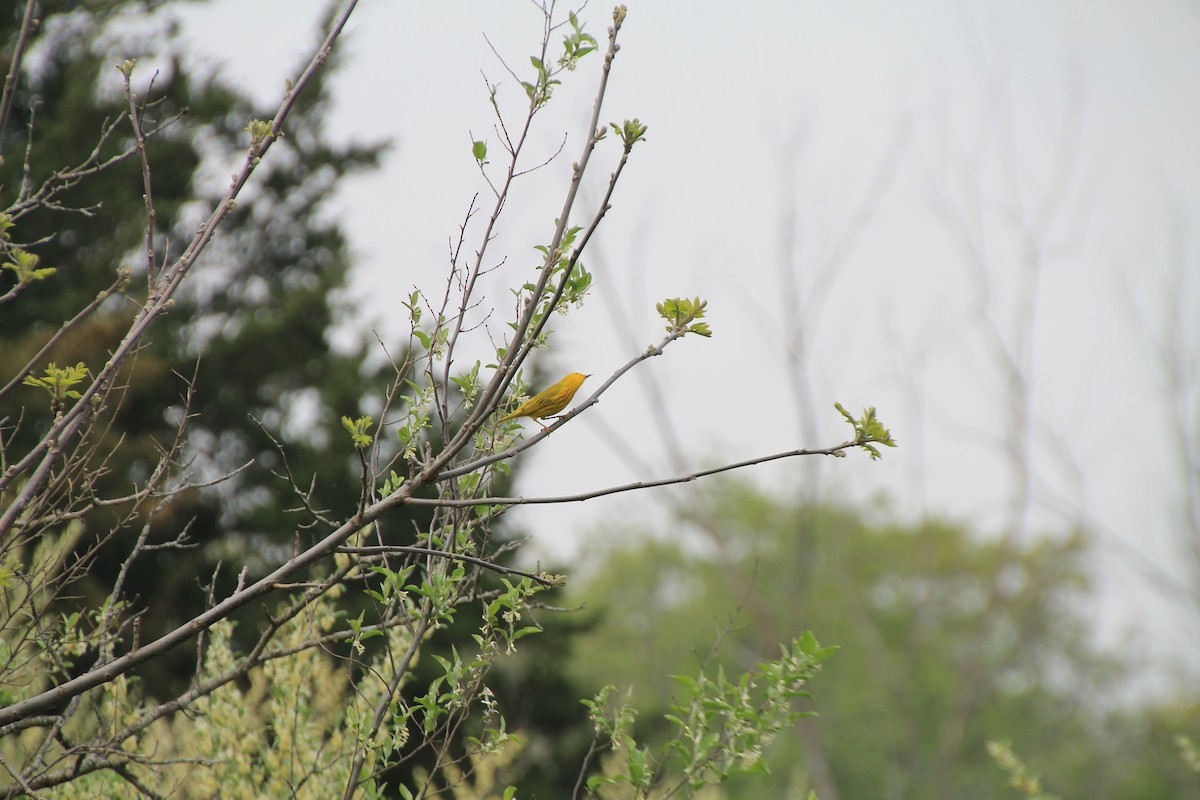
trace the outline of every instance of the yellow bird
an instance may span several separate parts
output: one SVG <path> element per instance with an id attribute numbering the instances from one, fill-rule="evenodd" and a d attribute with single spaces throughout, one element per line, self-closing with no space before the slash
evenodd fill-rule
<path id="1" fill-rule="evenodd" d="M 528 417 L 537 421 L 557 414 L 567 406 L 588 375 L 577 373 L 570 373 L 556 383 L 531 397 L 522 404 L 513 412 L 500 420 L 502 422 L 521 417 Z"/>

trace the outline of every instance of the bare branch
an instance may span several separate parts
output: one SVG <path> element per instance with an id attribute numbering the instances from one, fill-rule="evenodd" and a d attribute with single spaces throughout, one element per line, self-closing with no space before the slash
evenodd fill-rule
<path id="1" fill-rule="evenodd" d="M 499 574 L 512 575 L 527 578 L 548 588 L 558 586 L 561 581 L 545 577 L 545 574 L 536 574 L 504 566 L 494 562 L 460 553 L 449 552 L 435 549 L 411 546 L 389 545 L 387 546 L 341 547 L 335 552 L 364 556 L 373 556 L 395 554 L 425 555 L 455 561 L 461 561 L 479 566 Z M 465 507 L 472 505 L 468 500 L 443 504 Z M 475 503 L 481 505 L 487 503 Z"/>
<path id="2" fill-rule="evenodd" d="M 4 82 L 3 94 L 0 98 L 0 136 L 2 136 L 12 109 L 24 55 L 34 29 L 39 22 L 34 18 L 37 5 L 36 0 L 27 0 L 23 14 L 18 36 L 9 65 L 8 72 Z"/>
<path id="3" fill-rule="evenodd" d="M 787 458 L 816 455 L 837 456 L 844 455 L 844 451 L 857 447 L 859 443 L 848 441 L 831 447 L 820 449 L 800 449 L 762 456 L 691 473 L 687 475 L 648 481 L 641 481 L 577 494 L 552 497 L 486 497 L 461 500 L 413 497 L 408 500 L 408 505 L 445 507 L 506 506 L 574 503 L 614 494 L 690 482 L 697 479 Z"/>
<path id="4" fill-rule="evenodd" d="M 154 241 L 156 216 L 154 207 L 152 191 L 151 170 L 146 150 L 146 141 L 143 133 L 137 99 L 131 88 L 130 79 L 132 68 L 122 69 L 124 91 L 129 107 L 129 117 L 142 170 L 144 193 L 143 197 L 146 210 L 146 258 L 147 280 L 150 296 L 155 292 L 155 258 Z M 147 88 L 148 95 L 158 72 L 151 79 Z"/>

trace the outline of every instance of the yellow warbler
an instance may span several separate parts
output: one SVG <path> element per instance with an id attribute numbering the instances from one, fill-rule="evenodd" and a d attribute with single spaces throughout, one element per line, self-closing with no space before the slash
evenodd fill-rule
<path id="1" fill-rule="evenodd" d="M 501 422 L 520 417 L 529 417 L 537 421 L 554 415 L 563 410 L 571 400 L 584 381 L 589 375 L 578 373 L 570 373 L 559 381 L 528 399 L 513 412 L 500 420 Z"/>

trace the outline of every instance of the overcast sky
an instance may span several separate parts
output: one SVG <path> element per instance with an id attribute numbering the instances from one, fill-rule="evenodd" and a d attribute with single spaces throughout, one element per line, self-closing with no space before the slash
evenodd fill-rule
<path id="1" fill-rule="evenodd" d="M 597 406 L 527 455 L 518 491 L 528 496 L 567 494 L 800 447 L 835 445 L 848 432 L 831 405 L 875 406 L 902 445 L 876 464 L 857 454 L 820 465 L 824 490 L 853 500 L 883 499 L 901 515 L 946 514 L 994 534 L 1014 523 L 1014 476 L 1008 452 L 1012 405 L 1001 352 L 1011 352 L 1028 379 L 1032 472 L 1029 529 L 1062 531 L 1082 519 L 1096 531 L 1108 636 L 1146 636 L 1156 647 L 1180 638 L 1180 621 L 1160 587 L 1176 572 L 1182 483 L 1151 339 L 1169 323 L 1168 304 L 1177 303 L 1194 361 L 1200 349 L 1200 275 L 1194 254 L 1200 241 L 1200 6 L 1181 0 L 1065 2 L 720 2 L 631 0 L 602 118 L 638 117 L 649 125 L 648 141 L 636 148 L 586 265 L 597 277 L 597 294 L 561 324 L 544 364 L 551 377 L 576 370 L 595 374 L 585 391 L 661 335 L 653 303 L 670 295 L 708 299 L 713 339 L 686 338 L 611 389 Z M 365 1 L 348 26 L 332 124 L 335 136 L 394 142 L 382 172 L 350 183 L 335 202 L 359 259 L 353 290 L 367 317 L 388 338 L 405 334 L 400 300 L 414 287 L 440 292 L 447 250 L 474 192 L 487 192 L 469 152 L 472 137 L 497 145 L 483 78 L 501 85 L 502 110 L 519 119 L 523 97 L 483 36 L 517 71 L 525 71 L 541 34 L 538 13 L 526 0 L 404 3 Z M 493 333 L 502 334 L 512 300 L 506 289 L 533 274 L 535 245 L 548 238 L 592 103 L 601 59 L 592 57 L 563 83 L 531 141 L 531 164 L 550 156 L 567 137 L 563 156 L 520 184 L 492 255 L 509 258 L 490 283 Z M 221 0 L 185 9 L 186 31 L 196 53 L 237 85 L 272 100 L 315 39 L 321 2 Z M 655 514 L 654 497 L 625 495 L 580 505 L 515 511 L 550 560 L 583 558 L 579 546 L 602 521 Z M 780 496 L 794 496 L 807 474 L 794 462 L 744 473 Z M 660 394 L 684 462 L 677 464 L 647 386 Z M 611 7 L 592 2 L 581 15 L 603 41 Z M 598 180 L 605 180 L 618 154 L 614 141 L 592 163 Z M 810 368 L 798 373 L 787 349 L 800 333 Z M 816 429 L 808 431 L 796 386 L 808 396 Z M 483 335 L 461 357 L 487 357 Z M 594 208 L 597 183 L 590 183 L 581 208 Z"/>

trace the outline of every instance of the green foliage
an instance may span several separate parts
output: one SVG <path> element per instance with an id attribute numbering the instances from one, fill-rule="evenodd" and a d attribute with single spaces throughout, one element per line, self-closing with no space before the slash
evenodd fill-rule
<path id="1" fill-rule="evenodd" d="M 1193 739 L 1185 735 L 1180 734 L 1175 737 L 1175 742 L 1179 749 L 1183 761 L 1187 768 L 1200 775 L 1200 750 Z"/>
<path id="2" fill-rule="evenodd" d="M 558 65 L 568 70 L 574 70 L 580 59 L 597 49 L 598 45 L 594 37 L 586 33 L 582 24 L 574 12 L 569 12 L 568 19 L 571 30 L 564 36 L 563 45 L 563 54 L 558 61 Z"/>
<path id="3" fill-rule="evenodd" d="M 1026 765 L 1012 750 L 1008 742 L 988 741 L 987 746 L 988 755 L 1008 774 L 1010 785 L 1030 800 L 1059 800 L 1053 795 L 1049 794 L 1044 791 L 1038 778 L 1030 773 Z"/>
<path id="4" fill-rule="evenodd" d="M 793 700 L 810 697 L 805 687 L 834 648 L 821 647 L 809 632 L 794 639 L 790 647 L 781 647 L 780 658 L 763 662 L 734 680 L 728 679 L 719 665 L 712 676 L 703 667 L 696 676 L 676 675 L 671 678 L 685 691 L 685 698 L 672 704 L 663 718 L 672 725 L 673 733 L 656 748 L 638 744 L 632 733 L 637 714 L 630 702 L 630 693 L 619 694 L 613 685 L 604 686 L 592 699 L 583 701 L 598 738 L 612 749 L 600 772 L 587 778 L 588 791 L 627 784 L 638 798 L 667 798 L 681 791 L 691 797 L 707 787 L 719 786 L 734 776 L 767 772 L 763 751 L 779 733 L 808 713 L 795 710 Z"/>
<path id="5" fill-rule="evenodd" d="M 7 213 L 0 212 L 0 251 L 7 253 L 10 259 L 0 264 L 0 270 L 8 270 L 14 274 L 16 283 L 8 292 L 0 295 L 0 302 L 12 299 L 19 290 L 29 283 L 46 279 L 55 274 L 56 268 L 37 266 L 40 260 L 39 256 L 13 244 L 11 230 L 15 225 L 12 216 Z"/>
<path id="6" fill-rule="evenodd" d="M 381 499 L 389 496 L 399 489 L 403 484 L 405 480 L 405 476 L 400 476 L 394 470 L 390 470 L 388 476 L 381 485 L 379 489 L 379 496 Z"/>
<path id="7" fill-rule="evenodd" d="M 38 791 L 39 798 L 127 797 L 131 778 L 179 800 L 219 797 L 227 798 L 290 797 L 315 799 L 339 796 L 346 777 L 349 747 L 342 721 L 348 690 L 346 673 L 306 643 L 313 627 L 328 632 L 335 621 L 331 603 L 314 607 L 312 617 L 299 618 L 286 625 L 274 645 L 282 653 L 295 646 L 299 651 L 288 658 L 272 658 L 262 667 L 250 672 L 244 684 L 229 683 L 211 694 L 202 694 L 191 707 L 191 713 L 170 715 L 157 720 L 145 733 L 122 740 L 122 748 L 133 756 L 126 772 L 87 772 L 68 785 Z M 122 678 L 83 696 L 85 712 L 71 728 L 71 738 L 90 735 L 89 725 L 121 726 L 133 721 L 140 698 L 136 682 Z M 196 684 L 214 679 L 236 666 L 240 658 L 232 641 L 233 623 L 224 623 L 212 629 Z M 37 740 L 30 730 L 0 743 L 6 760 Z M 46 754 L 52 760 L 60 757 L 69 737 L 63 736 Z M 205 766 L 198 770 L 197 755 L 202 752 Z"/>
<path id="8" fill-rule="evenodd" d="M 414 290 L 406 301 L 402 301 L 402 305 L 409 313 L 409 319 L 413 329 L 417 329 L 421 322 L 423 312 L 420 303 L 420 293 Z"/>
<path id="9" fill-rule="evenodd" d="M 474 403 L 479 391 L 479 374 L 481 362 L 476 360 L 470 370 L 463 374 L 451 377 L 451 381 L 459 390 L 462 396 L 464 407 L 469 410 Z"/>
<path id="10" fill-rule="evenodd" d="M 572 600 L 592 609 L 592 633 L 577 645 L 570 672 L 581 684 L 634 686 L 639 720 L 651 720 L 669 711 L 661 700 L 675 689 L 662 675 L 689 672 L 697 652 L 707 651 L 715 629 L 726 631 L 720 662 L 727 674 L 740 674 L 784 641 L 806 630 L 840 647 L 835 662 L 812 683 L 814 719 L 799 723 L 820 749 L 807 752 L 797 734 L 784 731 L 764 754 L 768 763 L 795 766 L 751 781 L 732 779 L 727 796 L 750 799 L 798 795 L 818 786 L 809 783 L 805 758 L 819 758 L 843 797 L 907 796 L 949 798 L 999 797 L 1008 792 L 1005 776 L 987 754 L 987 741 L 1007 739 L 1022 753 L 1037 754 L 1037 770 L 1066 797 L 1111 800 L 1184 796 L 1189 779 L 1172 737 L 1200 731 L 1197 698 L 1186 696 L 1128 712 L 1114 709 L 1107 701 L 1130 677 L 1114 656 L 1096 652 L 1078 608 L 1085 598 L 1087 551 L 1080 536 L 1049 536 L 1021 545 L 1001 539 L 978 537 L 961 526 L 932 520 L 912 525 L 881 521 L 840 508 L 801 506 L 734 483 L 715 483 L 680 500 L 666 534 L 619 522 L 588 537 L 601 551 L 586 556 L 596 570 L 583 584 L 572 584 Z M 670 737 L 671 731 L 645 721 L 637 738 L 652 748 Z"/>
<path id="11" fill-rule="evenodd" d="M 576 262 L 575 266 L 564 285 L 563 297 L 563 304 L 559 306 L 560 313 L 569 306 L 581 306 L 594 281 L 591 273 L 587 271 L 581 263 Z"/>
<path id="12" fill-rule="evenodd" d="M 24 378 L 22 384 L 43 389 L 50 395 L 52 409 L 57 411 L 66 399 L 79 399 L 82 395 L 74 388 L 80 384 L 89 377 L 90 373 L 85 364 L 80 362 L 73 366 L 59 368 L 55 362 L 51 362 L 44 370 L 44 376 L 40 378 L 31 375 Z"/>
<path id="13" fill-rule="evenodd" d="M 544 256 L 538 270 L 546 270 L 546 274 L 540 276 L 543 287 L 540 295 L 538 284 L 528 281 L 512 292 L 524 302 L 536 302 L 536 308 L 530 322 L 530 328 L 538 332 L 552 313 L 565 314 L 573 307 L 581 306 L 593 282 L 593 277 L 579 260 L 579 250 L 571 251 L 579 235 L 585 229 L 581 226 L 570 226 L 563 231 L 557 245 L 537 245 L 533 248 Z M 546 291 L 545 284 L 552 286 L 561 286 L 561 291 Z M 536 346 L 542 346 L 545 342 L 544 335 L 536 338 Z M 517 322 L 509 322 L 509 329 L 517 330 Z M 506 351 L 502 348 L 497 356 L 502 358 Z"/>
<path id="14" fill-rule="evenodd" d="M 530 62 L 536 73 L 535 81 L 521 81 L 532 110 L 535 111 L 545 106 L 551 99 L 554 89 L 562 83 L 555 77 L 564 70 L 571 71 L 575 70 L 580 60 L 597 49 L 597 41 L 587 33 L 576 15 L 572 11 L 567 18 L 571 29 L 563 38 L 562 53 L 553 67 L 548 67 L 539 56 L 530 56 Z"/>
<path id="15" fill-rule="evenodd" d="M 632 149 L 635 143 L 644 140 L 647 126 L 643 124 L 636 118 L 630 120 L 626 120 L 619 126 L 615 123 L 610 123 L 610 127 L 621 139 L 625 153 L 628 154 Z"/>
<path id="16" fill-rule="evenodd" d="M 553 72 L 547 69 L 541 60 L 535 56 L 531 56 L 530 61 L 538 75 L 535 82 L 521 82 L 533 108 L 538 109 L 542 107 L 550 100 L 553 88 L 562 83 L 553 77 Z"/>
<path id="17" fill-rule="evenodd" d="M 39 257 L 19 247 L 14 246 L 7 249 L 13 259 L 0 265 L 0 269 L 9 269 L 15 274 L 18 285 L 23 285 L 35 281 L 43 280 L 55 274 L 55 268 L 46 267 L 38 268 Z"/>
<path id="18" fill-rule="evenodd" d="M 531 634 L 539 633 L 541 629 L 533 625 L 517 627 L 522 619 L 522 609 L 531 597 L 542 590 L 527 577 L 515 584 L 502 577 L 501 582 L 504 588 L 497 597 L 485 606 L 484 622 L 485 626 L 481 633 L 472 636 L 482 648 L 484 639 L 494 634 L 503 642 L 505 651 L 509 653 L 516 652 L 515 642 Z"/>
<path id="19" fill-rule="evenodd" d="M 869 407 L 865 409 L 861 418 L 856 419 L 839 403 L 835 403 L 836 408 L 853 428 L 855 433 L 854 444 L 861 447 L 868 452 L 872 460 L 877 460 L 881 458 L 881 454 L 874 444 L 881 444 L 888 447 L 893 447 L 897 446 L 890 433 L 877 418 L 875 407 Z"/>
<path id="20" fill-rule="evenodd" d="M 364 416 L 353 420 L 349 417 L 342 416 L 341 421 L 344 428 L 351 434 L 355 449 L 362 449 L 370 446 L 374 441 L 374 436 L 369 432 L 375 423 L 371 416 Z"/>
<path id="21" fill-rule="evenodd" d="M 715 680 L 701 672 L 698 679 L 682 676 L 672 676 L 687 691 L 687 703 L 673 705 L 666 719 L 678 727 L 678 731 L 667 747 L 682 758 L 684 782 L 690 794 L 705 786 L 718 784 L 735 774 L 747 774 L 768 771 L 762 751 L 776 735 L 806 714 L 792 709 L 795 698 L 811 698 L 803 688 L 811 680 L 819 665 L 834 649 L 819 646 L 811 633 L 805 633 L 793 641 L 790 648 L 784 647 L 779 660 L 760 663 L 755 672 L 743 673 L 737 681 L 728 681 L 719 667 Z"/>
<path id="22" fill-rule="evenodd" d="M 711 337 L 712 332 L 707 323 L 694 321 L 704 318 L 707 302 L 698 297 L 693 299 L 681 298 L 671 298 L 657 304 L 656 308 L 660 316 L 669 323 L 665 329 L 670 333 L 676 335 L 682 335 L 686 333 L 693 333 L 706 337 Z"/>
<path id="23" fill-rule="evenodd" d="M 250 136 L 252 146 L 257 147 L 263 143 L 270 134 L 273 122 L 269 121 L 255 119 L 248 123 L 244 129 Z"/>

